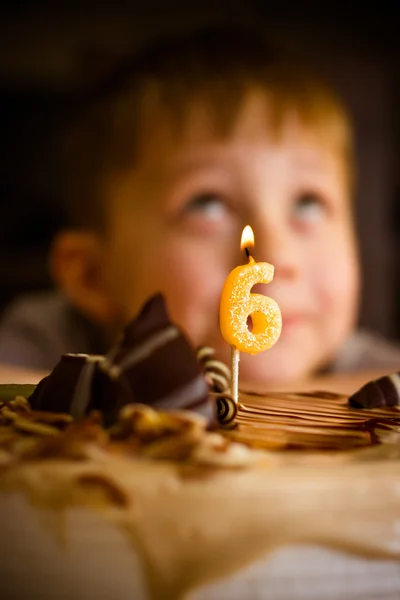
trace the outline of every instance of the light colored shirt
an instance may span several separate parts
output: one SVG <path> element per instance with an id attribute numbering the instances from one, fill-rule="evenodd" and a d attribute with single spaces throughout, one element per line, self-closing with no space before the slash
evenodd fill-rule
<path id="1" fill-rule="evenodd" d="M 103 354 L 108 350 L 104 332 L 74 309 L 59 292 L 51 291 L 22 296 L 16 300 L 4 311 L 0 325 L 0 363 L 10 365 L 49 371 L 53 369 L 58 362 L 62 354 L 71 353 Z M 361 370 L 387 369 L 387 373 L 400 370 L 400 346 L 368 331 L 357 330 L 349 338 L 336 359 L 328 368 L 327 372 L 349 373 Z"/>

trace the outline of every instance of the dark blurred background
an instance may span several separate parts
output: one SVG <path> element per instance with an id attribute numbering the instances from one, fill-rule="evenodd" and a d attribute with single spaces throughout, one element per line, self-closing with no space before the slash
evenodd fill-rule
<path id="1" fill-rule="evenodd" d="M 19 292 L 49 287 L 50 283 L 47 272 L 46 256 L 52 234 L 63 223 L 55 192 L 53 161 L 55 139 L 72 94 L 110 58 L 122 55 L 161 33 L 189 28 L 202 23 L 257 23 L 273 38 L 282 41 L 323 71 L 347 103 L 355 124 L 358 173 L 356 208 L 364 276 L 361 323 L 392 338 L 400 339 L 400 270 L 399 265 L 400 215 L 400 123 L 398 106 L 400 102 L 400 42 L 398 34 L 400 22 L 400 6 L 382 0 L 378 3 L 319 2 L 315 3 L 281 1 L 277 3 L 259 1 L 181 2 L 159 2 L 123 3 L 116 0 L 111 3 L 69 2 L 67 6 L 57 3 L 14 2 L 3 12 L 0 24 L 0 165 L 0 186 L 2 213 L 0 223 L 0 309 Z"/>

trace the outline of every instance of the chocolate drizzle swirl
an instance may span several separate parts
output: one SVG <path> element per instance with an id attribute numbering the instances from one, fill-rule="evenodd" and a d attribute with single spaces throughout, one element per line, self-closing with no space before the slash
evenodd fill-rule
<path id="1" fill-rule="evenodd" d="M 214 358 L 215 351 L 213 348 L 206 346 L 200 346 L 197 350 L 197 357 L 204 370 L 206 378 L 212 391 L 216 393 L 225 393 L 229 391 L 230 387 L 230 380 L 231 376 L 230 369 L 222 362 Z"/>

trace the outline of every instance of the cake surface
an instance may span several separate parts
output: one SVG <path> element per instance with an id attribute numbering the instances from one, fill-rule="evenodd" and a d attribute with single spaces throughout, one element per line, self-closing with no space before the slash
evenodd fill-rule
<path id="1" fill-rule="evenodd" d="M 93 584 L 87 598 L 98 597 L 89 564 L 99 564 L 109 542 L 114 554 L 107 560 L 123 569 L 128 582 L 127 564 L 135 565 L 144 598 L 159 599 L 183 598 L 187 593 L 225 577 L 231 577 L 267 558 L 270 553 L 299 544 L 323 547 L 334 562 L 336 552 L 349 553 L 383 569 L 399 571 L 400 535 L 398 528 L 400 513 L 400 448 L 397 437 L 398 409 L 349 410 L 346 397 L 320 393 L 313 395 L 272 395 L 268 398 L 242 393 L 236 429 L 208 431 L 206 419 L 191 412 L 159 412 L 142 405 L 126 405 L 112 427 L 105 430 L 97 413 L 75 420 L 68 414 L 32 411 L 24 398 L 0 403 L 0 504 L 3 521 L 1 574 L 18 571 L 18 551 L 13 555 L 3 529 L 12 523 L 16 546 L 27 546 L 28 511 L 36 518 L 37 552 L 41 553 L 41 534 L 46 535 L 53 548 L 47 558 L 59 556 L 60 584 L 67 599 L 76 597 L 76 587 L 67 588 L 73 574 L 65 572 L 78 539 L 92 554 L 87 557 L 87 576 Z M 33 595 L 40 588 L 39 579 L 25 565 L 23 569 Z M 134 597 L 133 590 L 125 587 L 120 596 L 109 593 L 116 600 Z M 2 577 L 2 586 L 13 584 L 7 577 Z M 400 579 L 396 580 L 395 594 L 400 593 Z M 113 546 L 115 535 L 119 541 Z"/>
<path id="2" fill-rule="evenodd" d="M 400 426 L 400 413 L 399 406 L 381 407 L 370 410 L 352 407 L 347 396 L 328 392 L 320 392 L 296 394 L 292 393 L 270 393 L 266 396 L 249 392 L 242 392 L 236 421 L 238 425 L 233 437 L 254 447 L 297 449 L 313 451 L 347 451 L 377 444 L 389 438 Z"/>

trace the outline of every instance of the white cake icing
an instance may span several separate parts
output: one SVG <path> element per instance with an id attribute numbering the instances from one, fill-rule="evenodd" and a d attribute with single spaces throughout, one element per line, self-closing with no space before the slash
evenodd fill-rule
<path id="1" fill-rule="evenodd" d="M 219 434 L 205 432 L 203 419 L 181 414 L 154 415 L 151 409 L 125 409 L 125 423 L 134 418 L 136 436 L 145 441 L 140 446 L 132 439 L 111 443 L 103 439 L 93 423 L 82 424 L 70 435 L 50 436 L 48 432 L 28 438 L 16 433 L 13 440 L 3 444 L 3 469 L 0 479 L 0 575 L 3 597 L 24 597 L 23 590 L 29 588 L 30 599 L 46 597 L 87 600 L 144 598 L 154 600 L 181 599 L 191 592 L 200 600 L 232 596 L 213 595 L 218 580 L 267 569 L 269 555 L 273 561 L 285 548 L 294 554 L 296 545 L 303 545 L 303 555 L 320 547 L 326 568 L 330 560 L 345 563 L 350 579 L 362 566 L 366 573 L 368 564 L 390 579 L 396 598 L 400 592 L 400 547 L 400 464 L 398 448 L 381 446 L 351 453 L 325 454 L 274 453 L 254 450 L 227 440 Z M 166 422 L 173 433 L 165 438 L 150 435 L 152 431 L 161 431 Z M 253 591 L 248 589 L 245 598 L 280 597 Z M 346 597 L 338 583 L 338 594 L 325 597 Z M 41 559 L 31 563 L 34 548 Z M 18 581 L 10 579 L 9 573 L 20 574 Z M 358 594 L 363 594 L 361 585 L 353 587 Z M 299 597 L 294 590 L 286 598 Z M 353 556 L 347 564 L 345 552 Z"/>

